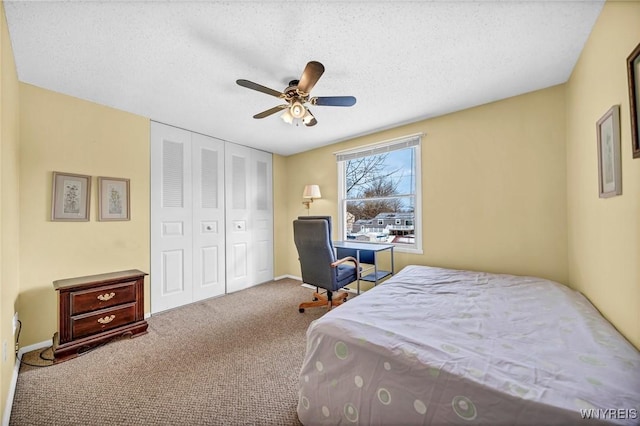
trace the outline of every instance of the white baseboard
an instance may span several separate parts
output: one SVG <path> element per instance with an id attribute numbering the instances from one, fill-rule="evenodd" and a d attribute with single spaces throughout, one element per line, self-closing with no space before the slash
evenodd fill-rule
<path id="1" fill-rule="evenodd" d="M 302 278 L 291 275 L 281 275 L 283 276 L 275 277 L 274 280 L 286 279 L 284 278 L 293 279 L 298 281 L 302 281 Z M 340 290 L 348 292 L 352 294 L 357 294 L 357 290 L 346 287 Z M 309 284 L 303 283 L 300 286 L 316 290 L 317 287 Z"/>
<path id="2" fill-rule="evenodd" d="M 339 290 L 344 291 L 354 295 L 357 295 L 357 290 L 346 287 L 343 288 Z M 309 284 L 303 283 L 302 282 L 301 286 L 306 288 L 313 289 L 314 291 L 318 288 L 317 287 Z M 324 291 L 324 289 L 320 288 L 321 291 Z"/>
<path id="3" fill-rule="evenodd" d="M 6 403 L 2 419 L 2 426 L 8 426 L 12 409 L 12 406 L 15 394 L 21 359 L 24 354 L 31 351 L 48 347 L 52 345 L 52 340 L 49 340 L 20 348 L 16 358 Z"/>
<path id="4" fill-rule="evenodd" d="M 18 359 L 21 359 L 24 354 L 35 350 L 47 348 L 47 347 L 52 346 L 53 342 L 52 339 L 51 339 L 30 345 L 20 348 L 19 352 L 18 353 Z"/>
<path id="5" fill-rule="evenodd" d="M 2 421 L 2 426 L 8 426 L 12 409 L 13 400 L 14 398 L 20 364 L 19 359 L 16 359 L 14 368 L 8 393 L 4 411 Z"/>
<path id="6" fill-rule="evenodd" d="M 293 279 L 298 281 L 302 281 L 302 278 L 300 277 L 295 276 L 286 274 L 288 275 L 282 275 L 274 278 L 274 282 L 275 281 L 283 279 Z"/>

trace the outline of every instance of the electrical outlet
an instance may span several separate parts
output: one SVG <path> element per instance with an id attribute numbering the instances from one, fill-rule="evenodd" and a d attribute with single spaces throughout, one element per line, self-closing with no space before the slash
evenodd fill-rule
<path id="1" fill-rule="evenodd" d="M 17 328 L 18 328 L 18 313 L 16 312 L 13 317 L 13 335 L 15 336 Z"/>
<path id="2" fill-rule="evenodd" d="M 5 340 L 3 341 L 2 350 L 2 358 L 3 362 L 6 362 L 7 360 L 7 340 Z"/>

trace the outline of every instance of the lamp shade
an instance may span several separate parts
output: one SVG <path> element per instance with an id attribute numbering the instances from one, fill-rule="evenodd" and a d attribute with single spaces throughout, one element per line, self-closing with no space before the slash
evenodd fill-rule
<path id="1" fill-rule="evenodd" d="M 316 199 L 321 198 L 321 194 L 320 189 L 318 185 L 305 185 L 305 187 L 303 193 L 303 198 L 307 198 Z"/>
<path id="2" fill-rule="evenodd" d="M 306 110 L 303 105 L 299 101 L 295 101 L 291 106 L 289 110 L 292 116 L 299 119 L 304 117 Z"/>
<path id="3" fill-rule="evenodd" d="M 303 123 L 308 126 L 312 125 L 311 123 L 314 119 L 314 117 L 310 112 L 309 110 L 306 110 L 305 114 L 302 119 Z"/>
<path id="4" fill-rule="evenodd" d="M 281 116 L 282 119 L 285 123 L 292 124 L 293 122 L 294 117 L 291 114 L 288 108 L 287 108 Z"/>

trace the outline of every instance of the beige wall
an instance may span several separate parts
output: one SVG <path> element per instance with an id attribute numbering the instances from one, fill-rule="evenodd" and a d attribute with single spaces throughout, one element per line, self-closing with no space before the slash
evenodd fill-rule
<path id="1" fill-rule="evenodd" d="M 150 169 L 150 124 L 149 119 L 25 84 L 20 84 L 20 126 L 21 148 L 20 191 L 20 263 L 21 279 L 18 309 L 23 324 L 22 345 L 49 340 L 57 329 L 57 302 L 52 280 L 135 268 L 149 273 L 150 263 L 149 207 Z M 90 222 L 54 222 L 50 220 L 53 171 L 92 175 Z M 97 222 L 98 176 L 130 178 L 131 221 Z M 145 312 L 149 312 L 148 279 L 145 291 Z"/>
<path id="2" fill-rule="evenodd" d="M 19 186 L 19 151 L 18 80 L 4 12 L 4 5 L 0 2 L 0 147 L 0 341 L 7 344 L 7 361 L 0 360 L 0 396 L 1 412 L 4 413 L 15 362 L 12 323 L 18 297 L 20 275 L 18 266 L 19 258 L 18 246 L 19 242 L 19 204 L 18 200 Z"/>
<path id="3" fill-rule="evenodd" d="M 640 348 L 640 159 L 632 159 L 629 102 L 626 68 L 626 58 L 640 41 L 640 2 L 609 2 L 605 5 L 567 85 L 567 144 L 568 230 L 569 273 L 571 285 L 585 294 L 595 305 L 636 347 Z M 597 140 L 595 123 L 612 105 L 620 105 L 622 170 L 622 196 L 601 200 L 598 195 Z"/>
<path id="4" fill-rule="evenodd" d="M 425 132 L 422 142 L 422 218 L 424 255 L 397 253 L 395 257 L 397 269 L 409 264 L 420 264 L 508 273 L 537 275 L 566 283 L 568 279 L 566 217 L 565 141 L 564 86 L 558 86 L 363 137 L 342 143 L 287 157 L 276 165 L 287 170 L 276 171 L 278 175 L 287 174 L 286 183 L 280 183 L 289 198 L 286 202 L 276 201 L 278 220 L 285 220 L 277 234 L 276 273 L 301 276 L 292 235 L 291 222 L 296 216 L 306 214 L 301 197 L 305 183 L 320 184 L 323 197 L 312 204 L 311 214 L 328 214 L 337 219 L 337 169 L 333 152 L 419 132 Z"/>

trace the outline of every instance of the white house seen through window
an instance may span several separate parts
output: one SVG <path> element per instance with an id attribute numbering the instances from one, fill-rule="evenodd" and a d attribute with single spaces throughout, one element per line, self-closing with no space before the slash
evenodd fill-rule
<path id="1" fill-rule="evenodd" d="M 422 246 L 419 225 L 421 223 L 419 210 L 420 204 L 420 136 L 413 136 L 337 153 L 339 179 L 340 215 L 340 231 L 343 239 L 359 241 L 392 243 L 402 251 L 420 251 Z"/>

